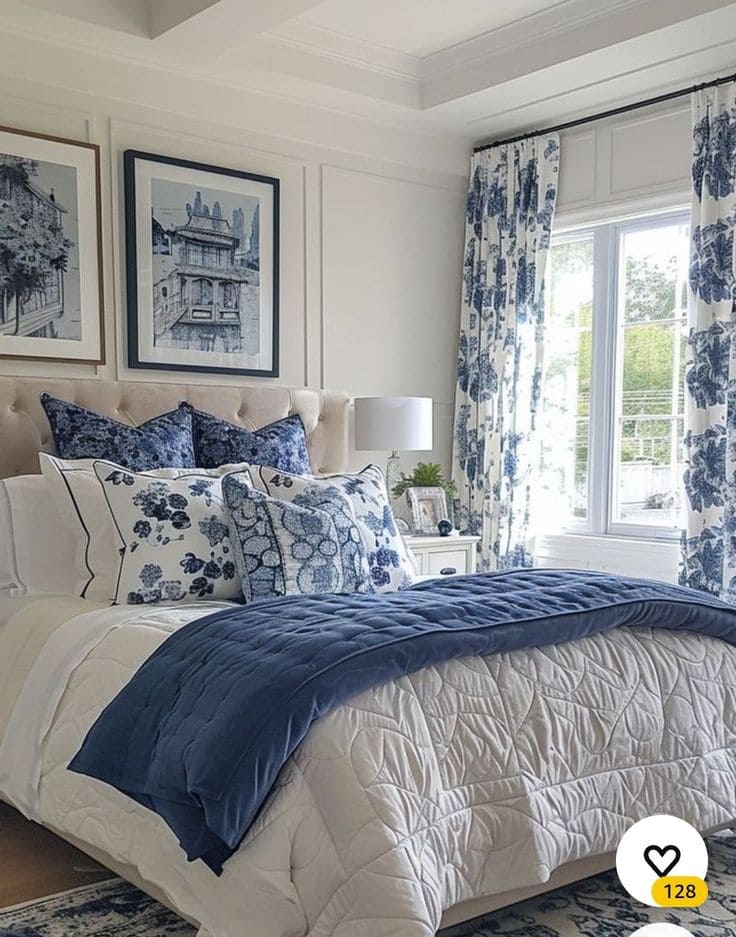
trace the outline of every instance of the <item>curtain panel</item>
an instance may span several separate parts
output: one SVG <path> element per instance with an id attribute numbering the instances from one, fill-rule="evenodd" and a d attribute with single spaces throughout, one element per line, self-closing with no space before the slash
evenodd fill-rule
<path id="1" fill-rule="evenodd" d="M 453 479 L 458 487 L 457 526 L 465 532 L 481 536 L 479 568 L 487 570 L 531 565 L 529 530 L 532 472 L 539 463 L 539 442 L 535 430 L 535 417 L 540 395 L 543 357 L 544 278 L 557 195 L 559 166 L 559 139 L 555 133 L 474 153 L 466 209 L 466 238 L 453 445 Z"/>
<path id="2" fill-rule="evenodd" d="M 736 348 L 734 344 L 735 309 L 734 268 L 734 227 L 736 223 L 736 85 L 731 84 L 695 92 L 692 99 L 694 147 L 692 169 L 693 194 L 692 209 L 688 348 L 685 385 L 686 402 L 685 471 L 684 481 L 687 501 L 687 518 L 682 543 L 681 583 L 720 596 L 733 604 L 736 600 Z"/>

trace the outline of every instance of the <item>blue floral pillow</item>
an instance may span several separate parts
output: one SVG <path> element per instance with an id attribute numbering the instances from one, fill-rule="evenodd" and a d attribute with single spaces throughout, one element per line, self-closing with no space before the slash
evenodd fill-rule
<path id="1" fill-rule="evenodd" d="M 416 578 L 416 571 L 411 557 L 397 526 L 387 493 L 384 477 L 380 468 L 371 464 L 358 473 L 303 477 L 276 471 L 270 468 L 253 466 L 251 470 L 252 483 L 257 489 L 270 496 L 295 503 L 308 488 L 321 488 L 327 498 L 342 498 L 347 502 L 367 555 L 373 589 L 379 592 L 392 591 L 410 586 Z"/>
<path id="2" fill-rule="evenodd" d="M 192 419 L 189 410 L 182 407 L 156 417 L 136 427 L 129 426 L 80 406 L 42 393 L 40 399 L 49 421 L 58 455 L 64 459 L 107 459 L 134 471 L 142 471 L 165 467 L 195 467 L 192 433 Z"/>
<path id="3" fill-rule="evenodd" d="M 212 468 L 227 464 L 246 462 L 271 466 L 296 474 L 309 474 L 312 470 L 307 445 L 307 438 L 303 422 L 299 415 L 290 416 L 253 431 L 237 426 L 208 413 L 197 410 L 184 402 L 180 405 L 191 412 L 196 464 L 201 467 Z"/>
<path id="4" fill-rule="evenodd" d="M 371 592 L 369 569 L 364 548 L 348 504 L 337 489 L 329 490 L 323 486 L 307 486 L 290 502 L 270 497 L 252 487 L 249 473 L 234 473 L 223 478 L 223 493 L 228 514 L 231 542 L 246 601 L 262 598 L 295 594 Z"/>
<path id="5" fill-rule="evenodd" d="M 94 471 L 101 485 L 117 536 L 120 562 L 113 600 L 119 604 L 140 604 L 200 599 L 233 600 L 242 599 L 233 558 L 222 492 L 223 474 L 215 472 L 195 471 L 167 478 L 145 473 L 135 473 L 111 462 L 95 461 Z"/>

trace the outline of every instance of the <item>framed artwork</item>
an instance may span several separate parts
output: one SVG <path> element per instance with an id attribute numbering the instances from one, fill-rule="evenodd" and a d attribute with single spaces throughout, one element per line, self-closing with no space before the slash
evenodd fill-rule
<path id="1" fill-rule="evenodd" d="M 0 356 L 100 364 L 104 362 L 103 297 L 101 263 L 100 160 L 97 145 L 0 127 Z"/>
<path id="2" fill-rule="evenodd" d="M 222 373 L 275 377 L 279 375 L 279 179 L 131 150 L 124 153 L 126 218 L 128 325 L 128 363 L 134 368 Z"/>
<path id="3" fill-rule="evenodd" d="M 448 517 L 448 508 L 445 490 L 440 487 L 411 487 L 407 491 L 412 514 L 414 528 L 415 532 L 429 534 L 437 534 L 439 521 Z"/>

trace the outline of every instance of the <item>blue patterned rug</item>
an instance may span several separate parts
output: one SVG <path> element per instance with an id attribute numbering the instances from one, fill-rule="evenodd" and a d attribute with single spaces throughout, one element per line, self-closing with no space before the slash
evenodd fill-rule
<path id="1" fill-rule="evenodd" d="M 676 923 L 690 931 L 694 937 L 734 937 L 736 933 L 736 833 L 732 831 L 709 838 L 710 864 L 708 878 L 711 898 L 699 909 L 674 913 L 663 909 L 647 909 L 628 898 L 619 885 L 615 872 L 606 873 L 475 920 L 443 930 L 438 937 L 624 937 L 645 924 L 659 922 Z M 194 937 L 196 930 L 150 898 L 119 879 L 112 879 L 0 912 L 0 937 Z"/>

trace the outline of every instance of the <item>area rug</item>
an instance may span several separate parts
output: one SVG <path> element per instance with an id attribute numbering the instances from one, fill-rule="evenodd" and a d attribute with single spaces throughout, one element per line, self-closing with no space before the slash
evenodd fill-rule
<path id="1" fill-rule="evenodd" d="M 614 872 L 605 873 L 483 917 L 441 931 L 439 937 L 625 937 L 647 923 L 671 922 L 687 929 L 696 937 L 734 937 L 736 933 L 736 830 L 709 838 L 710 866 L 708 876 L 710 895 L 708 902 L 699 909 L 675 912 L 641 907 L 624 893 Z M 35 902 L 0 911 L 0 937 L 194 937 L 196 930 L 143 893 L 118 878 L 66 892 Z"/>

